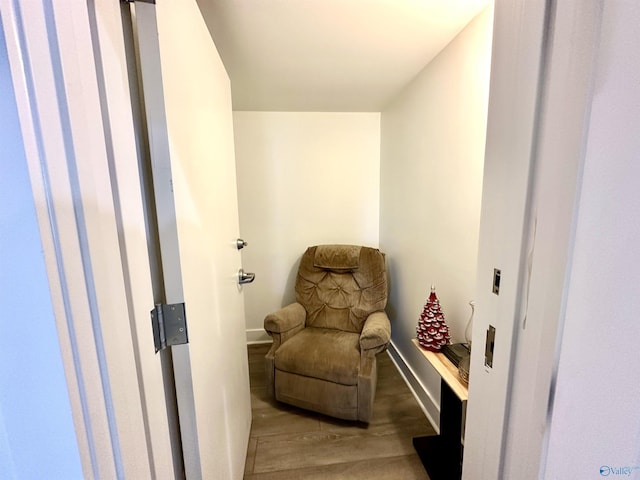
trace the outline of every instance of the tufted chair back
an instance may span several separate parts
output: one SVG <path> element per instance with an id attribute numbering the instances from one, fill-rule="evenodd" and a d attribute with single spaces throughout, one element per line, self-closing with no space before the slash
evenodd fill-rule
<path id="1" fill-rule="evenodd" d="M 373 248 L 348 245 L 321 245 L 308 248 L 302 257 L 297 276 L 295 289 L 296 301 L 304 307 L 307 313 L 306 326 L 335 329 L 350 332 L 361 332 L 365 321 L 371 313 L 384 310 L 387 300 L 387 280 L 384 254 Z"/>

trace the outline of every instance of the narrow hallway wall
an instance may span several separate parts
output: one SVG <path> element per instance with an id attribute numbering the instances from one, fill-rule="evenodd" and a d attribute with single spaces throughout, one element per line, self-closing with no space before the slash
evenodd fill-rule
<path id="1" fill-rule="evenodd" d="M 417 387 L 431 418 L 437 421 L 439 404 L 439 377 L 410 342 L 414 336 L 418 317 L 429 294 L 430 285 L 435 284 L 454 342 L 464 341 L 464 329 L 470 313 L 469 301 L 473 299 L 475 286 L 491 50 L 492 16 L 488 7 L 472 21 L 415 79 L 381 114 L 381 164 L 380 247 L 388 254 L 391 285 L 390 300 L 388 310 L 393 326 L 392 342 L 422 386 Z"/>
<path id="2" fill-rule="evenodd" d="M 584 161 L 576 219 L 575 236 L 566 289 L 564 322 L 557 357 L 555 386 L 547 433 L 546 462 L 538 477 L 550 480 L 565 478 L 640 478 L 640 411 L 637 400 L 640 396 L 638 341 L 640 328 L 638 320 L 640 273 L 640 228 L 637 220 L 640 214 L 640 197 L 638 193 L 640 142 L 637 123 L 640 116 L 640 60 L 635 47 L 640 43 L 640 5 L 634 2 L 605 2 L 601 12 L 600 38 L 597 47 L 594 89 L 585 141 Z"/>

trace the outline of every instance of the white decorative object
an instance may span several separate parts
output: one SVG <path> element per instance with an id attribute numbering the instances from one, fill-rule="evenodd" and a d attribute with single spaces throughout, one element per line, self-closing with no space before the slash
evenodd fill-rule
<path id="1" fill-rule="evenodd" d="M 470 300 L 469 304 L 471 308 L 471 314 L 466 326 L 464 334 L 465 340 L 467 344 L 469 349 L 471 349 L 472 337 L 472 329 L 473 321 L 475 310 L 475 300 Z"/>

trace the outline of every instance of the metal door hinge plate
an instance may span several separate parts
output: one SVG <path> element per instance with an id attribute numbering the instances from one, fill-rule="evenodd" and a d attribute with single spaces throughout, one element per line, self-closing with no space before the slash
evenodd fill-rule
<path id="1" fill-rule="evenodd" d="M 179 345 L 188 343 L 188 337 L 184 303 L 176 304 L 157 304 L 151 313 L 155 349 L 156 353 L 161 350 L 173 345 Z"/>

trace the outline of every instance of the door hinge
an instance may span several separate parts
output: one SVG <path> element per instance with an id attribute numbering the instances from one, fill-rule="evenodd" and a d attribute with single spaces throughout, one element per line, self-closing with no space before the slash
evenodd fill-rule
<path id="1" fill-rule="evenodd" d="M 185 309 L 185 303 L 180 303 L 176 304 L 157 304 L 151 312 L 151 316 L 153 331 L 155 350 L 156 353 L 161 350 L 173 345 L 179 345 L 188 343 L 188 339 Z"/>

